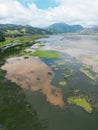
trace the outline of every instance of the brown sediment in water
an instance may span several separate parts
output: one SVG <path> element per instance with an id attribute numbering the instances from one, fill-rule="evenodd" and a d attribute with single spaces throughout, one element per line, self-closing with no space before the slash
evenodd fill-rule
<path id="1" fill-rule="evenodd" d="M 65 105 L 63 99 L 62 93 L 60 89 L 56 87 L 51 85 L 51 82 L 54 76 L 54 72 L 52 71 L 50 67 L 49 67 L 38 58 L 31 58 L 25 59 L 21 57 L 19 58 L 12 58 L 8 59 L 6 64 L 3 66 L 2 67 L 3 70 L 7 70 L 7 73 L 6 78 L 17 84 L 22 87 L 25 91 L 26 93 L 26 90 L 33 91 L 39 91 L 43 93 L 46 97 L 47 101 L 51 103 L 53 105 L 58 106 L 62 108 L 64 108 Z"/>

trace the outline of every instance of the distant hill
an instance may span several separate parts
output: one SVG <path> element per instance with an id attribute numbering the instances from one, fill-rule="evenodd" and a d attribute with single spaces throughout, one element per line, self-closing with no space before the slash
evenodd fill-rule
<path id="1" fill-rule="evenodd" d="M 97 33 L 98 33 L 98 26 L 94 26 L 90 29 L 93 31 Z"/>
<path id="2" fill-rule="evenodd" d="M 14 37 L 26 35 L 31 35 L 40 34 L 44 35 L 51 34 L 49 31 L 42 29 L 30 26 L 31 25 L 24 25 L 26 26 L 21 25 L 7 24 L 0 24 L 0 32 L 1 32 L 6 36 L 13 36 Z"/>
<path id="3" fill-rule="evenodd" d="M 84 35 L 92 35 L 96 33 L 92 30 L 88 28 L 87 28 L 77 33 Z"/>
<path id="4" fill-rule="evenodd" d="M 55 23 L 49 26 L 44 28 L 46 30 L 52 33 L 70 33 L 79 31 L 85 29 L 80 25 L 70 25 L 63 23 Z"/>
<path id="5" fill-rule="evenodd" d="M 98 26 L 96 26 L 89 28 L 85 28 L 85 29 L 80 31 L 79 34 L 88 35 L 98 35 Z"/>

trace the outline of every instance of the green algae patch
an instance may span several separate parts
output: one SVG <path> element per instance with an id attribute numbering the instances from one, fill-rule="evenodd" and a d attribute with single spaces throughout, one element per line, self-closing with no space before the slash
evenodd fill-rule
<path id="1" fill-rule="evenodd" d="M 52 68 L 57 68 L 57 65 L 53 65 L 55 64 L 51 65 Z"/>
<path id="2" fill-rule="evenodd" d="M 50 66 L 55 70 L 58 70 L 59 69 L 58 66 L 53 64 L 53 65 Z"/>
<path id="3" fill-rule="evenodd" d="M 93 60 L 96 62 L 98 62 L 98 59 Z"/>
<path id="4" fill-rule="evenodd" d="M 91 66 L 89 65 L 84 64 L 83 66 L 88 69 L 91 69 Z"/>
<path id="5" fill-rule="evenodd" d="M 72 75 L 73 74 L 73 70 L 70 68 L 65 68 L 67 67 L 63 68 L 63 69 L 66 73 L 67 74 Z"/>
<path id="6" fill-rule="evenodd" d="M 98 79 L 98 74 L 96 74 L 96 79 Z"/>
<path id="7" fill-rule="evenodd" d="M 59 62 L 58 65 L 60 66 L 65 64 L 65 62 Z"/>
<path id="8" fill-rule="evenodd" d="M 81 58 L 75 57 L 74 58 L 77 62 L 81 62 Z"/>
<path id="9" fill-rule="evenodd" d="M 70 104 L 74 104 L 81 107 L 88 112 L 91 113 L 93 109 L 92 108 L 90 104 L 89 103 L 86 98 L 78 96 L 74 96 L 76 97 L 68 97 L 68 103 Z"/>
<path id="10" fill-rule="evenodd" d="M 70 77 L 70 75 L 64 74 L 64 79 L 66 79 Z"/>
<path id="11" fill-rule="evenodd" d="M 36 51 L 32 53 L 32 56 L 37 56 L 41 58 L 59 58 L 59 56 L 57 52 L 53 51 L 40 50 L 36 50 Z"/>
<path id="12" fill-rule="evenodd" d="M 96 77 L 92 75 L 89 71 L 82 68 L 80 68 L 80 71 L 86 75 L 88 77 L 93 80 L 96 80 Z"/>
<path id="13" fill-rule="evenodd" d="M 68 77 L 72 76 L 74 71 L 72 69 L 68 68 L 63 68 L 64 72 L 64 73 L 63 75 L 64 79 L 70 78 Z"/>
<path id="14" fill-rule="evenodd" d="M 85 58 L 92 59 L 93 59 L 93 57 L 88 55 L 86 56 L 85 57 Z"/>
<path id="15" fill-rule="evenodd" d="M 54 70 L 58 70 L 60 68 L 54 68 Z"/>
<path id="16" fill-rule="evenodd" d="M 70 59 L 66 59 L 63 61 L 71 63 L 72 61 Z"/>
<path id="17" fill-rule="evenodd" d="M 80 89 L 76 88 L 78 89 L 73 89 L 73 93 L 76 94 L 78 94 L 80 91 Z"/>
<path id="18" fill-rule="evenodd" d="M 61 81 L 60 80 L 59 85 L 64 86 L 67 84 L 65 81 Z"/>

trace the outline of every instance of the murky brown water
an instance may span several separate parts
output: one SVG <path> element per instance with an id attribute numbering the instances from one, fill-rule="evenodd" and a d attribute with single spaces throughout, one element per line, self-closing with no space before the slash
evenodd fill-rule
<path id="1" fill-rule="evenodd" d="M 52 71 L 50 67 L 49 67 L 38 58 L 31 58 L 25 59 L 21 57 L 19 58 L 12 58 L 8 59 L 6 64 L 3 66 L 2 67 L 3 70 L 7 70 L 7 73 L 6 78 L 17 84 L 22 87 L 25 91 L 26 93 L 26 90 L 33 91 L 39 91 L 43 93 L 46 97 L 46 100 L 52 104 L 53 105 L 58 106 L 62 108 L 64 108 L 64 103 L 61 89 L 58 88 L 52 85 L 51 86 L 51 82 L 54 76 L 54 72 Z"/>

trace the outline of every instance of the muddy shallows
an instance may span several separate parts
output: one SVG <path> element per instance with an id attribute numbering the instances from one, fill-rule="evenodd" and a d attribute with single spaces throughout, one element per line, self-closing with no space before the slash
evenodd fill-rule
<path id="1" fill-rule="evenodd" d="M 46 96 L 46 100 L 50 103 L 55 106 L 59 106 L 60 108 L 64 108 L 65 104 L 64 103 L 61 89 L 60 89 L 55 86 L 51 85 L 51 82 L 55 75 L 51 68 L 44 63 L 37 57 L 32 58 L 30 57 L 27 59 L 26 59 L 22 57 L 15 57 L 13 58 L 9 58 L 4 66 L 2 66 L 2 69 L 7 71 L 7 73 L 6 78 L 17 84 L 22 87 L 25 91 L 25 92 L 29 90 L 31 92 L 35 91 L 39 91 L 45 95 Z"/>

